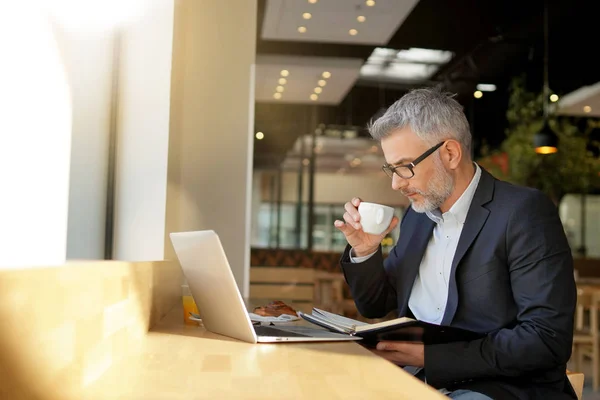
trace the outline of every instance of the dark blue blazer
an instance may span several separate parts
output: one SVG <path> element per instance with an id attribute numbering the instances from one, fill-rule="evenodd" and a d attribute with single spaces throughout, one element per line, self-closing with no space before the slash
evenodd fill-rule
<path id="1" fill-rule="evenodd" d="M 571 251 L 555 205 L 538 190 L 513 185 L 496 179 L 482 168 L 482 174 L 465 222 L 451 267 L 447 304 L 442 323 L 486 334 L 482 340 L 425 346 L 425 373 L 428 384 L 438 388 L 460 388 L 478 391 L 496 399 L 576 398 L 566 376 L 566 364 L 571 355 L 576 294 Z M 424 214 L 417 213 L 409 208 L 402 220 L 398 242 L 384 261 L 381 250 L 365 262 L 352 265 L 346 248 L 341 260 L 342 268 L 359 312 L 367 318 L 381 318 L 396 309 L 399 316 L 413 316 L 408 306 L 409 297 L 423 256 L 435 224 Z"/>

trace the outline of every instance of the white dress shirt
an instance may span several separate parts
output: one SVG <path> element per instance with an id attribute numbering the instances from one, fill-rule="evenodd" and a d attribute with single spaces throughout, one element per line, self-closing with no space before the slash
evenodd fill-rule
<path id="1" fill-rule="evenodd" d="M 446 212 L 442 214 L 439 209 L 425 213 L 435 224 L 432 236 L 429 241 L 420 265 L 418 273 L 413 285 L 409 300 L 409 306 L 416 319 L 437 324 L 441 323 L 445 310 L 447 301 L 451 266 L 458 243 L 466 218 L 469 209 L 481 176 L 481 171 L 479 165 L 475 164 L 476 172 L 467 188 L 451 208 Z M 362 262 L 371 257 L 375 253 L 361 257 L 353 257 L 351 250 L 350 255 L 351 262 L 357 263 Z"/>

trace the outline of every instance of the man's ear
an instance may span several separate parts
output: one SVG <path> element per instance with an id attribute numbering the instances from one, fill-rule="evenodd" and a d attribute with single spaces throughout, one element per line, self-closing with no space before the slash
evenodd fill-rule
<path id="1" fill-rule="evenodd" d="M 449 169 L 456 169 L 459 165 L 463 155 L 461 144 L 454 140 L 448 140 L 442 147 L 441 157 Z"/>

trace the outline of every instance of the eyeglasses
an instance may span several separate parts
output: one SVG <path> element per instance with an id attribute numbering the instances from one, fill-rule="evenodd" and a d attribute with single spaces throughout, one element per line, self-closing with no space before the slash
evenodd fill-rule
<path id="1" fill-rule="evenodd" d="M 381 169 L 391 178 L 393 178 L 394 173 L 400 177 L 404 179 L 411 179 L 414 175 L 414 170 L 415 166 L 425 159 L 445 143 L 445 141 L 443 141 L 434 146 L 425 152 L 411 163 L 397 166 L 393 166 L 388 164 L 384 164 Z"/>

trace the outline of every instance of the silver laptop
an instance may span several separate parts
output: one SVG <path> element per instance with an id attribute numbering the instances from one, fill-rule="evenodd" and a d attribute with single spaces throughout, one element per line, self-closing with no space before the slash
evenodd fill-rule
<path id="1" fill-rule="evenodd" d="M 229 265 L 228 261 L 218 235 L 212 230 L 170 233 L 170 237 L 192 295 L 200 311 L 204 327 L 209 331 L 251 343 L 303 342 L 310 341 L 346 341 L 361 340 L 358 337 L 330 332 L 324 329 L 301 326 L 254 326 L 251 321 Z"/>

